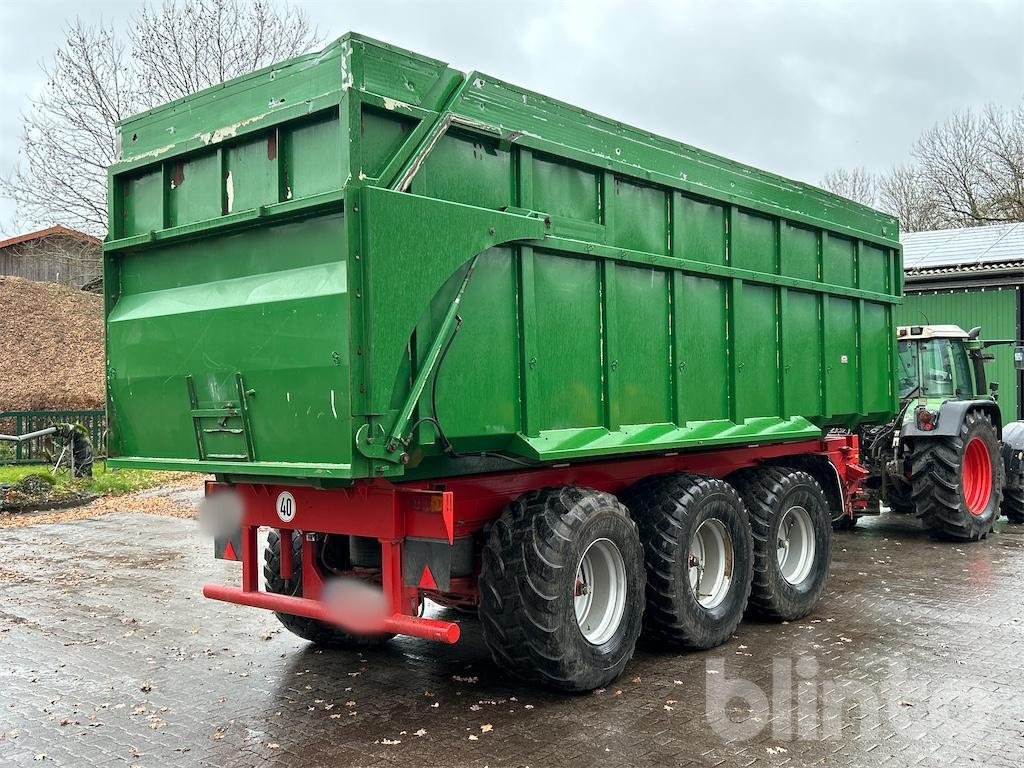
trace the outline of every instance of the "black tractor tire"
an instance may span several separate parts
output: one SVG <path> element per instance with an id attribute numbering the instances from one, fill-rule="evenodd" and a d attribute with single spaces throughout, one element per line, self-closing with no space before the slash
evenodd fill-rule
<path id="1" fill-rule="evenodd" d="M 847 531 L 852 530 L 856 527 L 858 518 L 855 516 L 851 517 L 844 512 L 840 515 L 833 515 L 831 518 L 831 524 L 834 531 Z"/>
<path id="2" fill-rule="evenodd" d="M 630 488 L 622 497 L 639 525 L 647 573 L 647 605 L 644 617 L 645 635 L 670 647 L 704 650 L 720 645 L 729 639 L 743 618 L 750 594 L 753 562 L 751 532 L 744 505 L 737 491 L 724 480 L 686 473 L 647 477 Z M 701 524 L 709 520 L 717 520 L 728 534 L 732 546 L 731 561 L 732 574 L 727 592 L 717 605 L 704 607 L 691 585 L 691 544 Z"/>
<path id="3" fill-rule="evenodd" d="M 960 541 L 980 540 L 988 535 L 999 516 L 1003 490 L 1004 469 L 995 428 L 989 415 L 978 409 L 967 411 L 957 435 L 926 438 L 917 437 L 912 447 L 911 464 L 911 477 L 914 504 L 926 527 L 937 538 Z M 973 444 L 987 455 L 991 481 L 989 494 L 980 507 L 971 512 L 965 489 L 965 457 Z"/>
<path id="4" fill-rule="evenodd" d="M 479 612 L 484 640 L 497 666 L 520 679 L 573 693 L 601 688 L 619 676 L 632 657 L 641 626 L 644 603 L 643 555 L 637 528 L 625 506 L 610 494 L 587 488 L 565 486 L 529 491 L 510 504 L 491 528 L 482 553 Z M 607 539 L 619 553 L 624 570 L 624 602 L 617 622 L 609 625 L 611 635 L 594 645 L 585 636 L 576 616 L 575 601 L 579 593 L 578 569 L 593 543 Z"/>
<path id="5" fill-rule="evenodd" d="M 1024 524 L 1024 487 L 1018 485 L 1003 487 L 1003 496 L 1001 504 L 1001 513 L 1006 516 L 1009 522 L 1013 524 Z"/>
<path id="6" fill-rule="evenodd" d="M 376 646 L 392 638 L 393 634 L 360 635 L 351 633 L 333 625 L 315 619 L 283 613 L 274 613 L 286 629 L 299 637 L 325 647 L 355 649 L 362 649 Z M 301 597 L 302 541 L 301 532 L 292 532 L 292 578 L 288 580 L 281 579 L 280 556 L 281 541 L 277 530 L 271 530 L 268 536 L 268 543 L 264 553 L 264 573 L 267 592 Z"/>
<path id="7" fill-rule="evenodd" d="M 887 483 L 886 490 L 886 498 L 885 503 L 893 513 L 900 514 L 914 514 L 916 510 L 913 500 L 912 491 L 911 487 L 896 480 Z"/>
<path id="8" fill-rule="evenodd" d="M 827 584 L 831 559 L 832 521 L 825 495 L 817 481 L 808 473 L 783 467 L 765 467 L 743 470 L 730 476 L 729 480 L 739 492 L 748 512 L 752 531 L 754 563 L 750 605 L 754 612 L 768 618 L 783 620 L 796 620 L 809 614 L 817 604 Z M 796 583 L 789 583 L 779 562 L 779 544 L 784 540 L 797 546 L 813 544 L 813 554 L 792 576 Z M 780 530 L 785 517 L 788 531 Z M 800 553 L 794 548 L 789 557 Z"/>

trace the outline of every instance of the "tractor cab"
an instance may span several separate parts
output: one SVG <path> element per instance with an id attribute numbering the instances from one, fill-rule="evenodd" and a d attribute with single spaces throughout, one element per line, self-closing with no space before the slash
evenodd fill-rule
<path id="1" fill-rule="evenodd" d="M 975 328 L 968 332 L 955 325 L 916 325 L 898 327 L 897 332 L 898 354 L 898 389 L 900 401 L 905 402 L 914 398 L 925 401 L 968 400 L 983 399 L 994 400 L 995 384 L 991 393 L 987 392 L 983 365 L 991 356 L 984 353 L 983 344 L 978 339 L 980 328 Z"/>

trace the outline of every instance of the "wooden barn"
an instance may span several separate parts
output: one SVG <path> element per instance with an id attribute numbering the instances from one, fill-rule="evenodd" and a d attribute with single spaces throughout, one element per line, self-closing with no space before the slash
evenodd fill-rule
<path id="1" fill-rule="evenodd" d="M 41 230 L 20 235 L 0 241 L 0 276 L 13 276 L 35 281 L 59 283 L 77 288 L 98 284 L 102 274 L 101 242 L 98 238 L 63 226 L 58 225 Z"/>

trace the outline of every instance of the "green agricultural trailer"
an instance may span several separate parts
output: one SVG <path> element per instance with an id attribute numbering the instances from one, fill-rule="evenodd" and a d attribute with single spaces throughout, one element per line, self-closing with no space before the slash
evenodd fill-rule
<path id="1" fill-rule="evenodd" d="M 400 633 L 452 643 L 461 631 L 452 613 L 423 615 L 424 601 L 477 610 L 495 662 L 515 675 L 573 691 L 599 687 L 618 676 L 631 657 L 641 628 L 673 647 L 708 648 L 726 641 L 750 604 L 763 615 L 790 620 L 810 613 L 826 585 L 833 514 L 852 514 L 863 475 L 854 427 L 896 415 L 894 305 L 900 300 L 902 273 L 896 219 L 835 196 L 616 122 L 477 72 L 463 73 L 435 60 L 351 33 L 325 48 L 144 113 L 121 123 L 122 160 L 109 171 L 110 233 L 105 248 L 110 464 L 213 473 L 203 514 L 218 521 L 217 554 L 241 562 L 241 586 L 206 585 L 210 598 L 273 610 L 298 635 L 323 644 L 370 645 Z M 260 584 L 257 528 L 271 527 Z"/>

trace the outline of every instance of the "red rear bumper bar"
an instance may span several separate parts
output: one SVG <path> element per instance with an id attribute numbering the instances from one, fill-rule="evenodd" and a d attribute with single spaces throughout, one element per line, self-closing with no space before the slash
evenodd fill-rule
<path id="1" fill-rule="evenodd" d="M 207 598 L 301 616 L 328 622 L 333 621 L 322 602 L 304 598 L 257 591 L 246 591 L 241 588 L 214 583 L 209 583 L 203 586 L 203 595 Z M 455 644 L 461 635 L 459 625 L 455 623 L 401 614 L 394 614 L 384 619 L 382 631 L 413 636 L 448 644 Z"/>

